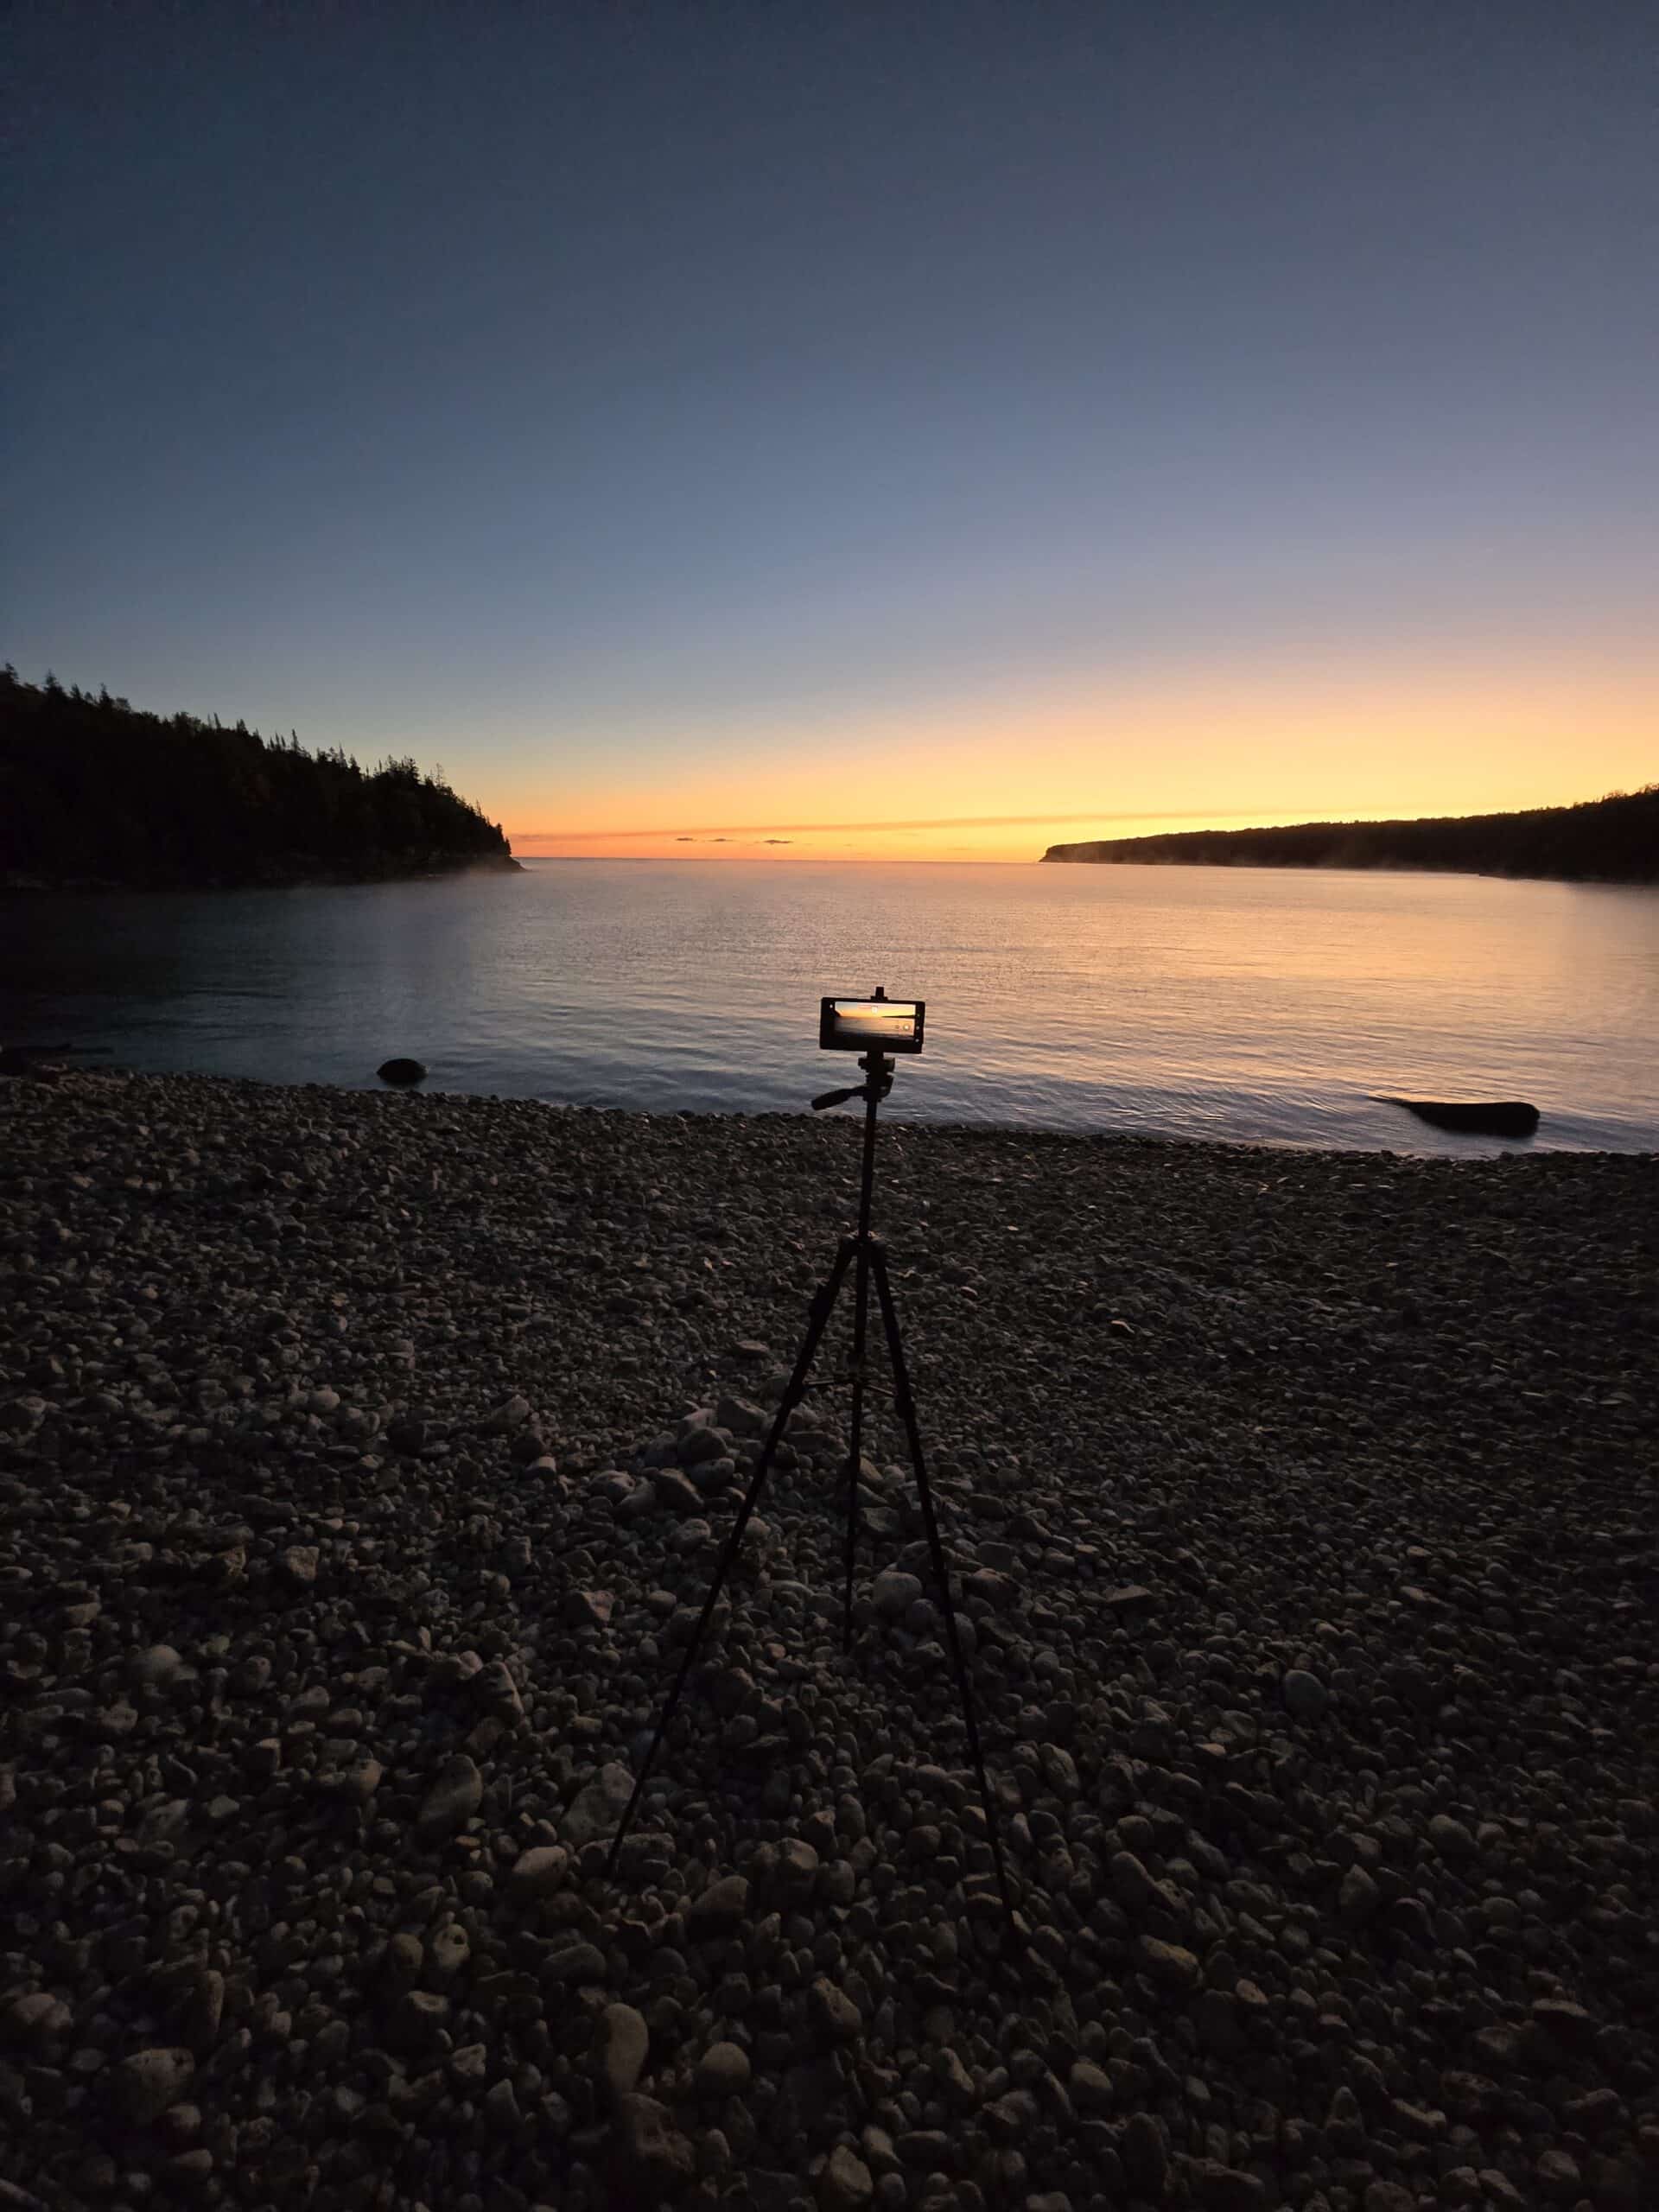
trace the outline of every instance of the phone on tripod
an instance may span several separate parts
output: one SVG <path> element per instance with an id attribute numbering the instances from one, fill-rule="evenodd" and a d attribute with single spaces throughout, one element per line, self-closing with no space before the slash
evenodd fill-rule
<path id="1" fill-rule="evenodd" d="M 889 1001 L 883 995 L 868 998 L 823 996 L 821 1005 L 818 1043 L 821 1049 L 912 1054 L 924 1050 L 925 1001 Z"/>

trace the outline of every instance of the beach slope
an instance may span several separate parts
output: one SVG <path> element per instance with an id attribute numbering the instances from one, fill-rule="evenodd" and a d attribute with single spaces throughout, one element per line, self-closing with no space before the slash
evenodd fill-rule
<path id="1" fill-rule="evenodd" d="M 681 1655 L 817 1281 L 853 1210 L 860 1131 L 850 1119 L 640 1116 L 481 1099 L 74 1074 L 0 1082 L 0 1858 L 8 1931 L 0 1990 L 0 2176 L 52 2203 L 156 2201 L 594 2208 L 671 2196 L 785 2205 L 1425 2204 L 1640 2202 L 1655 2177 L 1659 1751 L 1656 1161 L 1650 1155 L 1427 1160 L 903 1126 L 881 1132 L 877 1196 L 968 1640 L 998 1821 L 1025 1919 L 1012 1964 L 899 1437 L 884 1418 L 873 1438 L 852 1656 L 840 1656 L 842 1392 L 803 1409 L 613 1885 L 603 1846 Z"/>

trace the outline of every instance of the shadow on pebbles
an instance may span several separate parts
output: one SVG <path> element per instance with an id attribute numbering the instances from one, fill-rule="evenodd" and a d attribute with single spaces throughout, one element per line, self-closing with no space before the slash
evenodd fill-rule
<path id="1" fill-rule="evenodd" d="M 1560 1154 L 1460 1163 L 897 1126 L 882 1136 L 880 1199 L 1020 1923 L 1006 1929 L 909 1474 L 885 1416 L 870 1434 L 851 1655 L 841 1654 L 841 1393 L 818 1391 L 798 1414 L 611 1882 L 603 1862 L 852 1194 L 857 1130 L 785 1116 L 698 1120 L 187 1079 L 70 1076 L 0 1085 L 0 2203 L 57 2208 L 319 2204 L 497 2212 L 699 2202 L 787 2208 L 1356 2208 L 1556 2205 L 1624 2212 L 1659 2201 L 1658 1894 L 1654 1160 Z"/>

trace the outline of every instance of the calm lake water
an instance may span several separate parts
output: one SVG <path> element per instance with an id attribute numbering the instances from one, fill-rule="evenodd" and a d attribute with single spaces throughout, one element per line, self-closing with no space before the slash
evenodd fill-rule
<path id="1" fill-rule="evenodd" d="M 812 1092 L 856 1077 L 854 1059 L 817 1051 L 818 996 L 887 991 L 928 1001 L 926 1052 L 899 1066 L 891 1109 L 909 1117 L 1456 1154 L 1508 1148 L 1437 1133 L 1367 1094 L 1533 1100 L 1545 1117 L 1535 1146 L 1630 1150 L 1659 1147 L 1659 891 L 1448 876 L 1252 870 L 689 861 L 531 861 L 519 877 L 206 895 L 16 897 L 0 901 L 0 1039 L 103 1046 L 117 1065 L 363 1085 L 392 1053 L 424 1060 L 431 1088 L 657 1109 L 803 1110 Z"/>

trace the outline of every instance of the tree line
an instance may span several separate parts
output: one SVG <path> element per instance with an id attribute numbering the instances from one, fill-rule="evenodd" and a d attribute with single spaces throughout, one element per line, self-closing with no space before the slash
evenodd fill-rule
<path id="1" fill-rule="evenodd" d="M 1659 784 L 1618 794 L 1573 805 L 1460 817 L 1340 823 L 1306 823 L 1281 828 L 1181 832 L 1053 845 L 1042 856 L 1046 861 L 1433 870 L 1603 882 L 1659 882 Z"/>
<path id="2" fill-rule="evenodd" d="M 238 720 L 232 728 L 183 712 L 167 716 L 134 709 L 125 698 L 63 687 L 50 672 L 39 686 L 22 680 L 9 663 L 0 676 L 0 884 L 7 887 L 222 887 L 314 880 L 367 880 L 471 868 L 514 868 L 507 838 L 478 808 L 410 758 L 388 758 L 369 771 L 339 747 L 309 752 L 296 736 L 265 738 Z"/>

